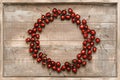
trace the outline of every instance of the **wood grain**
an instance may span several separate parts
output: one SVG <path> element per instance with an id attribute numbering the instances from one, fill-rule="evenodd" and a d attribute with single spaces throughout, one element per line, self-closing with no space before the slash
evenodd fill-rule
<path id="1" fill-rule="evenodd" d="M 5 4 L 4 7 L 4 20 L 3 18 L 4 24 L 3 22 L 4 28 L 3 26 L 4 34 L 4 54 L 3 59 L 4 57 L 3 63 L 4 61 L 3 71 L 4 69 L 3 75 L 6 76 L 63 76 L 68 76 L 87 77 L 91 76 L 92 77 L 98 77 L 96 76 L 103 77 L 105 76 L 110 77 L 114 77 L 117 75 L 116 70 L 116 40 L 117 20 L 116 5 L 114 4 L 98 4 L 100 5 L 92 4 L 62 4 L 64 5 L 58 4 Z M 96 30 L 97 31 L 97 35 L 96 36 L 101 38 L 101 40 L 102 40 L 100 45 L 97 45 L 98 50 L 97 53 L 93 54 L 93 61 L 89 62 L 88 61 L 88 65 L 84 68 L 81 68 L 78 72 L 77 74 L 68 73 L 64 72 L 65 73 L 58 74 L 52 71 L 48 70 L 35 62 L 32 58 L 30 54 L 28 52 L 28 46 L 24 41 L 26 37 L 28 37 L 27 33 L 26 33 L 29 28 L 32 28 L 34 23 L 38 17 L 39 17 L 46 12 L 51 11 L 54 7 L 62 9 L 66 9 L 70 7 L 72 7 L 75 11 L 77 13 L 81 15 L 81 19 L 85 18 L 88 22 L 88 24 L 91 28 Z M 41 49 L 45 51 L 48 55 L 50 57 L 55 60 L 63 62 L 67 60 L 68 61 L 75 58 L 77 53 L 79 53 L 79 52 L 81 48 L 81 44 L 83 40 L 83 38 L 80 31 L 77 26 L 73 24 L 69 21 L 66 21 L 62 22 L 59 20 L 55 20 L 54 22 L 46 26 L 46 27 L 40 35 L 41 35 Z M 70 54 L 69 56 L 67 55 Z M 22 71 L 23 73 L 20 72 Z"/>

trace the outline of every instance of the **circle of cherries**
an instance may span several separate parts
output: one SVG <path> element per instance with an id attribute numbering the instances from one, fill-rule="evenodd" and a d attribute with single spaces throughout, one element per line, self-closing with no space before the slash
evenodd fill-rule
<path id="1" fill-rule="evenodd" d="M 92 58 L 92 53 L 95 53 L 97 49 L 95 46 L 95 43 L 100 43 L 100 39 L 95 37 L 96 33 L 96 31 L 92 29 L 89 28 L 87 24 L 87 21 L 84 19 L 80 20 L 80 16 L 79 14 L 75 14 L 75 12 L 70 8 L 67 10 L 62 10 L 54 8 L 53 8 L 51 13 L 49 12 L 48 12 L 44 15 L 40 16 L 42 17 L 36 20 L 38 21 L 35 23 L 33 28 L 28 30 L 28 33 L 31 37 L 26 38 L 26 43 L 29 43 L 30 47 L 29 46 L 29 51 L 32 55 L 32 56 L 39 64 L 41 61 L 42 65 L 47 66 L 48 69 L 52 69 L 53 71 L 57 71 L 59 73 L 63 71 L 67 71 L 68 72 L 72 71 L 73 73 L 77 73 L 77 70 L 82 66 L 86 66 L 87 62 L 86 63 L 87 59 L 89 62 Z M 52 22 L 56 19 L 58 18 L 62 20 L 60 21 L 68 20 L 72 20 L 70 21 L 78 26 L 81 31 L 81 32 L 83 35 L 84 40 L 82 44 L 83 44 L 82 49 L 80 52 L 80 53 L 77 54 L 75 59 L 74 59 L 70 62 L 66 61 L 66 62 L 63 63 L 65 64 L 61 64 L 61 62 L 52 60 L 52 59 L 47 57 L 47 54 L 41 51 L 40 50 L 40 43 L 39 39 L 40 37 L 39 33 L 41 33 L 43 29 L 47 25 L 51 22 Z"/>

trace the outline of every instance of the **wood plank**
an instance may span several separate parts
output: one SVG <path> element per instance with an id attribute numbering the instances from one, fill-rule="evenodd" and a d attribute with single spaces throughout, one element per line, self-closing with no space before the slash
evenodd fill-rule
<path id="1" fill-rule="evenodd" d="M 45 14 L 45 12 L 51 11 L 53 7 L 64 9 L 71 7 L 74 7 L 72 8 L 76 11 L 75 12 L 85 17 L 80 17 L 83 18 L 89 18 L 88 21 L 89 22 L 116 22 L 116 6 L 112 4 L 110 5 L 107 4 L 106 6 L 105 3 L 103 7 L 103 5 L 81 5 L 77 4 L 79 5 L 73 4 L 74 5 L 70 4 L 65 4 L 61 5 L 57 4 L 51 4 L 53 5 L 48 4 L 44 5 L 45 4 L 38 5 L 40 4 L 36 5 L 37 4 L 33 5 L 30 5 L 26 4 L 28 5 L 22 4 L 24 5 L 20 5 L 16 4 L 18 5 L 5 5 L 4 10 L 4 21 L 13 22 L 31 22 L 36 21 L 37 18 L 40 17 L 41 14 Z M 7 12 L 8 9 L 8 11 L 10 10 L 11 12 Z M 37 5 L 37 9 L 36 7 Z M 19 7 L 19 11 L 18 9 Z M 94 13 L 95 12 L 97 13 Z"/>
<path id="2" fill-rule="evenodd" d="M 79 29 L 75 27 L 77 26 L 73 24 L 68 21 L 64 21 L 67 23 L 62 22 L 64 23 L 57 24 L 59 23 L 56 24 L 56 22 L 48 25 L 44 30 L 43 28 L 43 31 L 41 35 L 40 40 L 83 40 L 83 38 Z M 4 40 L 26 40 L 24 39 L 28 37 L 27 32 L 28 29 L 32 28 L 33 23 L 5 23 L 4 26 Z M 97 33 L 97 35 L 96 36 L 101 38 L 103 40 L 116 40 L 116 29 L 117 25 L 114 23 L 90 23 L 87 25 L 89 25 L 91 29 L 95 29 Z"/>

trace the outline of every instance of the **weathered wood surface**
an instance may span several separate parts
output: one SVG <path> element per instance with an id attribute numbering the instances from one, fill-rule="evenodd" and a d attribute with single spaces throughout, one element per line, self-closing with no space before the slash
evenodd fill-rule
<path id="1" fill-rule="evenodd" d="M 56 4 L 30 4 L 32 5 L 26 4 L 6 4 L 8 5 L 4 5 L 4 16 L 3 20 L 4 28 L 3 26 L 4 34 L 4 49 L 3 64 L 4 62 L 3 69 L 3 76 L 75 76 L 79 77 L 81 76 L 85 77 L 92 76 L 92 77 L 105 76 L 110 77 L 117 76 L 116 61 L 116 42 L 117 20 L 117 16 L 116 5 L 112 4 L 102 4 L 98 5 L 94 4 L 69 4 L 71 5 L 66 4 L 62 5 Z M 76 75 L 71 73 L 66 73 L 66 72 L 59 74 L 56 73 L 52 71 L 50 71 L 38 64 L 33 60 L 31 56 L 28 52 L 28 46 L 24 41 L 27 36 L 28 36 L 26 32 L 30 27 L 31 29 L 33 25 L 37 18 L 39 18 L 41 14 L 43 14 L 46 12 L 51 11 L 52 7 L 53 9 L 54 7 L 62 9 L 66 9 L 70 7 L 72 7 L 75 11 L 77 13 L 81 15 L 81 18 L 85 18 L 88 20 L 88 24 L 89 26 L 97 31 L 97 36 L 101 38 L 102 40 L 101 44 L 97 46 L 99 48 L 98 49 L 97 53 L 93 54 L 93 61 L 87 63 L 89 64 L 84 68 L 79 69 L 78 73 Z M 75 58 L 77 53 L 79 53 L 83 39 L 81 33 L 77 27 L 69 21 L 60 22 L 62 21 L 58 20 L 57 20 L 50 24 L 44 29 L 40 39 L 41 40 L 41 44 L 42 50 L 45 50 L 49 57 L 53 58 L 54 60 L 61 61 L 62 63 L 67 60 L 69 61 L 74 58 Z"/>

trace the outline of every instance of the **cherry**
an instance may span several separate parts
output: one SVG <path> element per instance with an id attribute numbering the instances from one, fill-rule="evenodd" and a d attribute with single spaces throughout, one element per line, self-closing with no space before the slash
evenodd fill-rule
<path id="1" fill-rule="evenodd" d="M 95 39 L 96 43 L 100 43 L 100 39 L 98 38 Z"/>

